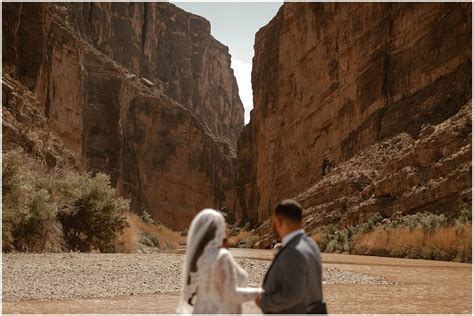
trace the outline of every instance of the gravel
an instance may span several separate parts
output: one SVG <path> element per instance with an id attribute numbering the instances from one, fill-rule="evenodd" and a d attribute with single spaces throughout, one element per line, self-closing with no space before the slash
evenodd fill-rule
<path id="1" fill-rule="evenodd" d="M 64 253 L 60 254 L 3 254 L 3 300 L 8 301 L 62 299 L 93 298 L 164 293 L 178 293 L 181 285 L 181 267 L 183 255 L 164 253 L 140 254 L 101 254 Z M 384 278 L 360 273 L 345 271 L 335 268 L 325 268 L 323 272 L 323 284 L 394 284 Z M 267 270 L 270 265 L 270 261 L 244 258 L 235 259 L 249 274 L 249 286 L 256 286 L 260 285 Z"/>

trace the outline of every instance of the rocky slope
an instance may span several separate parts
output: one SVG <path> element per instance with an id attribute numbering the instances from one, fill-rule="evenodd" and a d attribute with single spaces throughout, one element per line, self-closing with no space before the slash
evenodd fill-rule
<path id="1" fill-rule="evenodd" d="M 133 209 L 137 212 L 147 210 L 153 217 L 174 228 L 186 227 L 193 215 L 202 207 L 232 207 L 233 197 L 225 194 L 233 186 L 236 139 L 243 125 L 243 108 L 238 96 L 237 85 L 230 66 L 230 56 L 227 48 L 212 38 L 208 21 L 200 17 L 187 13 L 168 3 L 111 3 L 40 4 L 3 3 L 3 72 L 14 82 L 28 90 L 27 94 L 48 131 L 52 131 L 79 160 L 81 167 L 94 172 L 101 171 L 108 173 L 113 183 L 125 197 L 131 197 Z M 25 146 L 25 142 L 17 138 L 12 129 L 4 128 L 3 144 Z M 30 129 L 27 123 L 23 130 Z"/>
<path id="2" fill-rule="evenodd" d="M 346 224 L 362 221 L 375 212 L 381 212 L 388 216 L 396 212 L 408 213 L 422 210 L 437 211 L 458 211 L 467 196 L 471 186 L 470 108 L 461 108 L 470 101 L 472 80 L 471 65 L 471 3 L 435 3 L 412 4 L 396 3 L 285 3 L 271 22 L 256 34 L 252 77 L 254 104 L 250 122 L 244 129 L 238 143 L 238 178 L 239 218 L 257 223 L 264 222 L 279 199 L 298 196 L 309 213 L 307 226 L 340 221 Z M 354 157 L 349 164 L 340 165 Z"/>
<path id="3" fill-rule="evenodd" d="M 79 162 L 76 156 L 64 146 L 62 140 L 53 134 L 50 130 L 47 119 L 41 111 L 37 100 L 33 94 L 19 82 L 13 79 L 6 73 L 2 79 L 2 123 L 3 151 L 15 150 L 20 149 L 32 156 L 40 160 L 44 161 L 49 168 L 68 168 L 79 169 Z"/>
<path id="4" fill-rule="evenodd" d="M 471 207 L 472 184 L 471 180 L 472 166 L 472 126 L 471 122 L 472 105 L 470 100 L 458 113 L 444 122 L 436 126 L 428 125 L 424 126 L 415 140 L 405 132 L 370 147 L 348 161 L 337 166 L 323 179 L 307 190 L 296 197 L 306 208 L 306 222 L 314 226 L 331 223 L 339 223 L 345 226 L 359 224 L 366 221 L 378 213 L 386 217 L 424 212 L 441 213 L 454 213 Z"/>
<path id="5" fill-rule="evenodd" d="M 455 215 L 463 210 L 470 210 L 472 203 L 472 143 L 472 103 L 470 100 L 457 114 L 438 125 L 424 125 L 416 140 L 407 133 L 402 133 L 369 147 L 349 160 L 340 164 L 334 168 L 320 181 L 295 197 L 304 207 L 305 228 L 309 233 L 316 227 L 328 224 L 337 224 L 342 227 L 353 226 L 367 221 L 378 214 L 388 218 L 420 212 L 442 213 Z M 269 221 L 258 228 L 258 233 L 263 236 L 258 245 L 262 247 L 270 247 L 274 242 Z"/>

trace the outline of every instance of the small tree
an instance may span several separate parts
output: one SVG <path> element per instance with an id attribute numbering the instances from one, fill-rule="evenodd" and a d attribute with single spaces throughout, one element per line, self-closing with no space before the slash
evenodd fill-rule
<path id="1" fill-rule="evenodd" d="M 39 184 L 38 179 L 46 177 L 45 167 L 33 159 L 26 157 L 19 151 L 4 152 L 2 172 L 3 214 L 2 220 L 3 228 L 2 233 L 3 251 L 10 251 L 14 250 L 39 252 L 44 251 L 61 251 L 64 246 L 62 238 L 62 229 L 56 218 L 57 206 L 48 191 Z"/>
<path id="2" fill-rule="evenodd" d="M 92 177 L 88 174 L 81 175 L 70 173 L 64 178 L 63 194 L 72 195 L 65 201 L 71 201 L 69 204 L 62 207 L 58 217 L 63 227 L 65 241 L 72 250 L 89 251 L 96 248 L 102 252 L 110 252 L 115 251 L 117 234 L 120 234 L 128 225 L 127 218 L 122 214 L 129 209 L 129 201 L 116 195 L 115 191 L 110 185 L 110 180 L 107 175 L 100 173 Z"/>
<path id="3" fill-rule="evenodd" d="M 56 220 L 57 209 L 55 204 L 51 199 L 49 194 L 45 189 L 40 189 L 26 197 L 27 201 L 25 207 L 19 210 L 17 215 L 14 230 L 15 242 L 15 247 L 17 250 L 38 252 L 43 251 L 61 251 L 63 248 L 62 231 L 61 226 Z"/>

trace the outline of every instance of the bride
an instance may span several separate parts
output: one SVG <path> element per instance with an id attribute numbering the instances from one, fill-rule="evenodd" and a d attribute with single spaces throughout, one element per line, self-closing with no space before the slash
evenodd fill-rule
<path id="1" fill-rule="evenodd" d="M 222 214 L 212 209 L 204 209 L 192 220 L 187 239 L 187 247 L 184 265 L 183 282 L 180 301 L 177 312 L 181 314 L 207 314 L 211 313 L 228 314 L 240 314 L 242 309 L 241 303 L 254 300 L 263 293 L 263 289 L 247 287 L 248 275 L 235 261 L 229 251 L 223 247 L 227 232 L 225 220 Z"/>

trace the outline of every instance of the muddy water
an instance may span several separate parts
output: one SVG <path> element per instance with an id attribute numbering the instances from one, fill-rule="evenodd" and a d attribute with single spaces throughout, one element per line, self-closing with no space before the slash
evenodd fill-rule
<path id="1" fill-rule="evenodd" d="M 334 267 L 342 270 L 384 277 L 398 283 L 391 285 L 333 284 L 324 286 L 324 293 L 330 313 L 461 313 L 472 314 L 472 294 L 471 281 L 472 273 L 471 264 L 464 264 L 448 262 L 360 256 L 332 254 L 323 254 L 323 263 L 327 268 Z M 179 297 L 175 292 L 168 294 L 129 296 L 95 299 L 85 299 L 46 301 L 3 302 L 3 313 L 40 313 L 44 314 L 57 313 L 173 313 Z M 272 259 L 272 252 L 265 250 L 233 249 L 235 257 L 242 257 L 268 260 Z M 259 313 L 257 306 L 252 302 L 244 305 L 244 313 Z"/>

